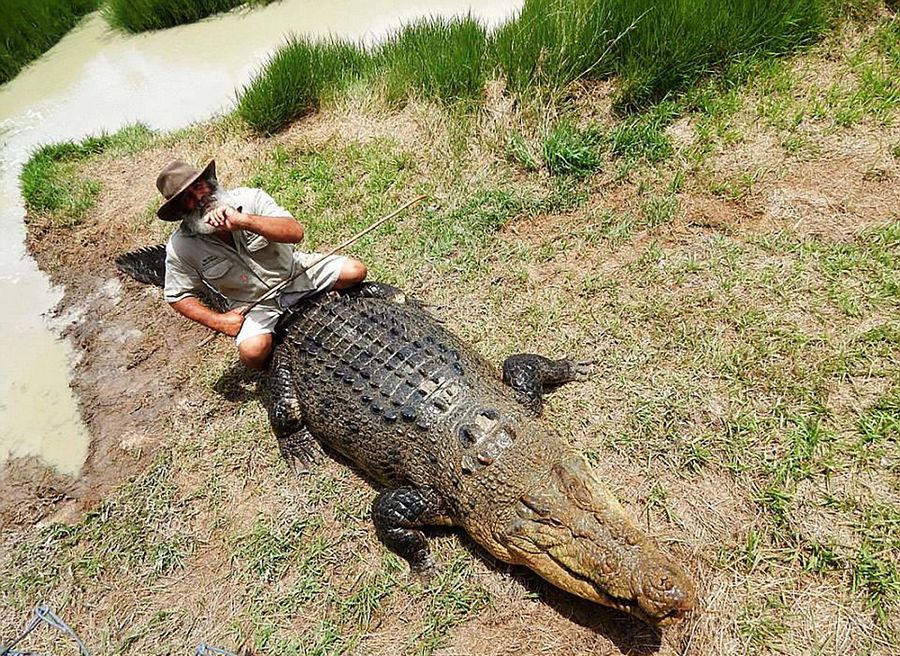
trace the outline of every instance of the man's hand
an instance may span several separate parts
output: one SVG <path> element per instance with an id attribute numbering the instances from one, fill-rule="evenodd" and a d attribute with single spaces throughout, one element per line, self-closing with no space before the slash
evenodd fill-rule
<path id="1" fill-rule="evenodd" d="M 248 226 L 249 220 L 249 216 L 229 205 L 220 205 L 215 207 L 204 215 L 203 220 L 208 224 L 217 230 L 231 232 L 242 229 Z"/>
<path id="2" fill-rule="evenodd" d="M 229 336 L 234 337 L 239 333 L 246 317 L 237 309 L 218 315 L 215 329 Z"/>
<path id="3" fill-rule="evenodd" d="M 304 232 L 302 226 L 292 217 L 263 216 L 244 213 L 240 208 L 236 209 L 228 205 L 221 205 L 212 209 L 204 215 L 203 220 L 217 231 L 223 231 L 232 232 L 238 230 L 246 230 L 260 235 L 270 241 L 282 243 L 299 243 L 303 238 Z"/>

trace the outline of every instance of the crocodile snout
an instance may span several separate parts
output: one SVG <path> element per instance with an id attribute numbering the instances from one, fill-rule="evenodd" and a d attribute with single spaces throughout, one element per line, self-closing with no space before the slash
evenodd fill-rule
<path id="1" fill-rule="evenodd" d="M 693 583 L 679 565 L 644 535 L 614 498 L 593 475 L 583 458 L 573 457 L 553 466 L 550 479 L 539 488 L 521 497 L 516 508 L 516 516 L 498 536 L 497 541 L 503 545 L 509 561 L 526 565 L 557 586 L 579 596 L 629 613 L 652 624 L 663 625 L 677 622 L 696 605 L 696 595 Z"/>
<path id="2" fill-rule="evenodd" d="M 696 595 L 693 584 L 683 573 L 667 562 L 659 562 L 647 567 L 638 566 L 635 573 L 634 596 L 639 607 L 647 617 L 659 624 L 668 624 L 677 622 L 695 607 Z"/>

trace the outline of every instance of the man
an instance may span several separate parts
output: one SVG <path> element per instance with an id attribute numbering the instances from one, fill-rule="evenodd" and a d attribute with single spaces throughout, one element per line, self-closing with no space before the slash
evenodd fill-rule
<path id="1" fill-rule="evenodd" d="M 166 200 L 156 213 L 161 220 L 181 222 L 166 246 L 165 300 L 180 314 L 211 329 L 234 337 L 241 361 L 250 368 L 261 369 L 266 366 L 272 349 L 274 328 L 283 309 L 304 297 L 320 291 L 348 288 L 361 282 L 367 274 L 366 266 L 358 260 L 340 256 L 331 256 L 296 279 L 275 299 L 261 303 L 244 316 L 240 311 L 319 256 L 294 251 L 292 244 L 300 242 L 304 234 L 303 227 L 261 189 L 240 188 L 224 191 L 219 189 L 213 159 L 201 171 L 182 161 L 169 162 L 157 177 L 157 188 Z M 221 313 L 208 308 L 196 297 L 208 286 L 227 298 L 228 311 Z"/>

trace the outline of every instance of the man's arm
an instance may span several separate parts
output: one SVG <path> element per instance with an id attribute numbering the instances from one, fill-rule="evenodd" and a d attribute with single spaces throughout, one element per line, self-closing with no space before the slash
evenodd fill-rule
<path id="1" fill-rule="evenodd" d="M 244 321 L 244 316 L 237 310 L 221 313 L 215 311 L 207 307 L 195 297 L 188 296 L 169 304 L 173 309 L 181 315 L 213 330 L 233 337 L 238 334 Z"/>
<path id="2" fill-rule="evenodd" d="M 258 234 L 272 242 L 287 243 L 297 243 L 303 240 L 304 232 L 303 227 L 292 217 L 266 216 L 243 213 L 227 205 L 223 205 L 215 208 L 203 216 L 206 222 L 218 230 L 225 230 L 231 232 L 238 230 L 244 230 Z"/>

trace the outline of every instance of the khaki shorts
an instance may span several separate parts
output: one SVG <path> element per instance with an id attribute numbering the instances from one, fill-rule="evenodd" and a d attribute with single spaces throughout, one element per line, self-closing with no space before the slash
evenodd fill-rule
<path id="1" fill-rule="evenodd" d="M 261 335 L 272 333 L 283 311 L 283 307 L 287 307 L 310 295 L 331 289 L 338 279 L 347 257 L 341 256 L 330 256 L 306 272 L 291 284 L 289 292 L 282 293 L 277 301 L 265 302 L 253 308 L 246 316 L 241 329 L 235 339 L 235 344 L 239 346 L 244 340 Z M 298 258 L 302 266 L 318 257 L 318 254 L 298 254 Z"/>

